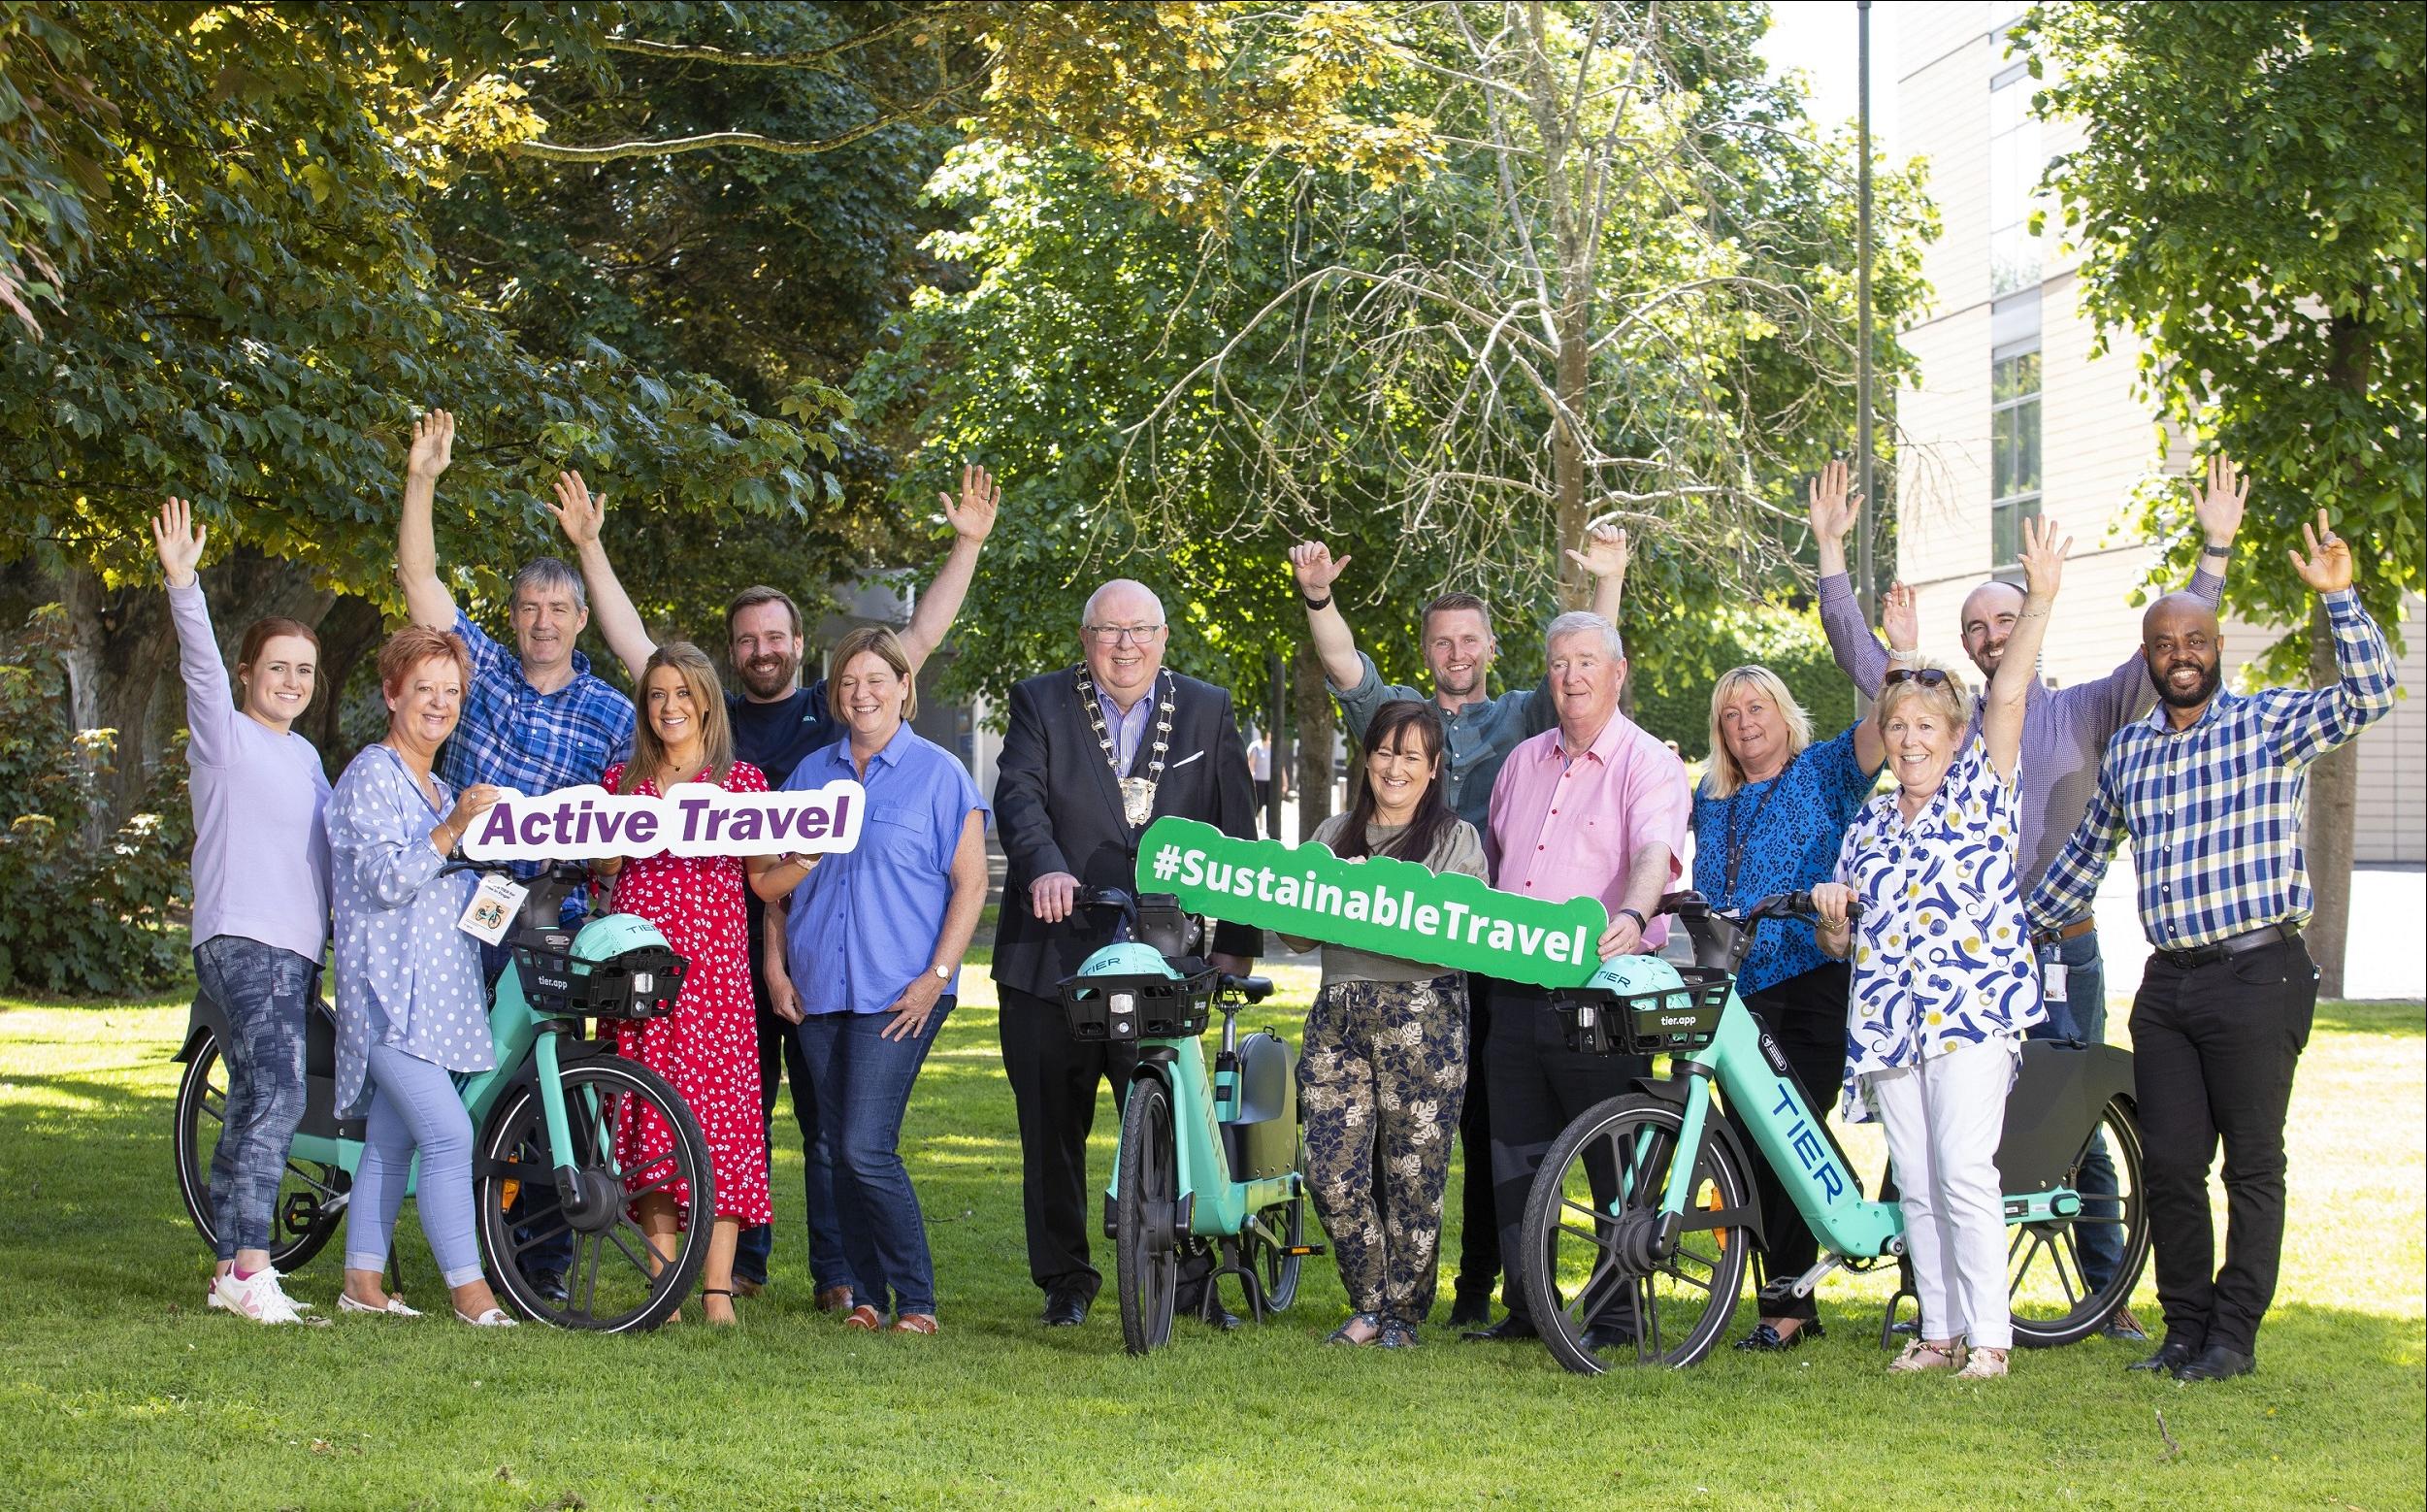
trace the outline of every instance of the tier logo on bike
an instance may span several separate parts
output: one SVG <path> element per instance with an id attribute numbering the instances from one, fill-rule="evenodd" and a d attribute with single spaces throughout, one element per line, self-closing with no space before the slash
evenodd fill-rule
<path id="1" fill-rule="evenodd" d="M 472 860 L 489 862 L 542 861 L 574 857 L 642 857 L 665 852 L 683 857 L 849 852 L 858 844 L 866 805 L 865 790 L 857 781 L 837 780 L 813 790 L 739 794 L 706 783 L 676 783 L 664 798 L 615 795 L 593 783 L 533 796 L 508 792 L 464 839 L 463 853 Z"/>
<path id="2" fill-rule="evenodd" d="M 1288 935 L 1452 970 L 1481 971 L 1496 978 L 1553 987 L 1579 985 L 1598 967 L 1593 946 L 1609 921 L 1600 901 L 1588 897 L 1555 904 L 1499 891 L 1464 874 L 1441 875 L 1414 863 L 1380 856 L 1344 862 L 1320 843 L 1293 848 L 1277 840 L 1238 840 L 1201 822 L 1167 816 L 1155 820 L 1142 837 L 1136 871 L 1140 892 L 1173 894 L 1187 910 Z"/>

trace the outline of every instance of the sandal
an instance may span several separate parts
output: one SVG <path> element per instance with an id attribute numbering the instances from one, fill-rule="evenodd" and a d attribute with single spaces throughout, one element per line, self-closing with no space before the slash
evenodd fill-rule
<path id="1" fill-rule="evenodd" d="M 732 1289 L 704 1287 L 699 1290 L 703 1300 L 704 1322 L 711 1326 L 724 1327 L 733 1326 L 738 1320 L 730 1317 L 722 1320 L 706 1315 L 706 1303 L 705 1298 L 713 1297 L 725 1297 L 729 1309 L 736 1293 Z"/>
<path id="2" fill-rule="evenodd" d="M 1368 1312 L 1359 1312 L 1353 1314 L 1326 1339 L 1326 1343 L 1355 1346 L 1368 1346 L 1383 1343 L 1387 1331 L 1387 1325 L 1379 1314 Z M 1351 1331 L 1361 1324 L 1373 1331 L 1361 1338 Z"/>
<path id="3" fill-rule="evenodd" d="M 392 1295 L 386 1298 L 384 1305 L 376 1307 L 356 1299 L 349 1294 L 341 1292 L 338 1306 L 340 1313 L 380 1315 L 408 1318 L 421 1317 L 420 1312 L 406 1305 L 401 1298 Z"/>
<path id="4" fill-rule="evenodd" d="M 888 1331 L 929 1335 L 937 1334 L 940 1326 L 932 1314 L 912 1312 L 900 1315 Z"/>
<path id="5" fill-rule="evenodd" d="M 1383 1321 L 1381 1333 L 1376 1341 L 1381 1348 L 1397 1349 L 1419 1347 L 1420 1341 L 1416 1328 L 1413 1324 L 1397 1318 L 1390 1318 Z"/>
<path id="6" fill-rule="evenodd" d="M 510 1328 L 518 1326 L 518 1321 L 505 1312 L 502 1307 L 492 1306 L 476 1317 L 465 1314 L 461 1309 L 453 1309 L 456 1318 L 465 1325 L 486 1328 Z"/>
<path id="7" fill-rule="evenodd" d="M 858 1304 L 842 1320 L 843 1327 L 864 1331 L 879 1331 L 883 1326 L 882 1316 L 871 1304 Z"/>
<path id="8" fill-rule="evenodd" d="M 1908 1341 L 1903 1350 L 1886 1367 L 1890 1373 L 1915 1373 L 1946 1369 L 1961 1370 L 1966 1363 L 1967 1352 L 1965 1344 L 1958 1340 L 1926 1341 L 1917 1338 Z"/>
<path id="9" fill-rule="evenodd" d="M 1782 1352 L 1797 1348 L 1809 1339 L 1824 1337 L 1825 1331 L 1819 1320 L 1801 1320 L 1792 1332 L 1781 1333 L 1773 1323 L 1765 1321 L 1758 1323 L 1754 1331 L 1734 1345 L 1736 1350 L 1752 1352 Z"/>
<path id="10" fill-rule="evenodd" d="M 1955 1373 L 1955 1379 L 1972 1381 L 2001 1379 L 2008 1375 L 2008 1350 L 2001 1348 L 1975 1347 L 1969 1350 L 1967 1363 Z"/>

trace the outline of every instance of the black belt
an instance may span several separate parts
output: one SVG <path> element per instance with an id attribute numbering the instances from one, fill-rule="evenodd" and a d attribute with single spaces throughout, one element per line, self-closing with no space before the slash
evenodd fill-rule
<path id="1" fill-rule="evenodd" d="M 2158 948 L 2154 953 L 2179 970 L 2191 970 L 2240 954 L 2283 942 L 2299 942 L 2302 933 L 2293 925 L 2278 923 L 2197 946 L 2177 950 Z"/>

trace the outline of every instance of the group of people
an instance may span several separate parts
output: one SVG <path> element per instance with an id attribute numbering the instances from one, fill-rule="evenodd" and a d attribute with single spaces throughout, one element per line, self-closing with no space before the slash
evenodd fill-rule
<path id="1" fill-rule="evenodd" d="M 1364 763 L 1350 807 L 1307 837 L 1346 858 L 1385 854 L 1554 903 L 1594 897 L 1610 918 L 1599 957 L 1659 950 L 1691 835 L 1692 885 L 1722 910 L 1809 889 L 1819 919 L 1764 921 L 1737 980 L 1742 998 L 1809 1089 L 1837 1088 L 1844 1118 L 1885 1125 L 1922 1321 L 1891 1369 L 2000 1377 L 2012 1340 L 1995 1146 L 2024 1036 L 2104 1039 L 2105 999 L 2091 899 L 2117 841 L 2134 838 L 2151 962 L 2133 1010 L 2136 1072 L 2165 1343 L 2140 1364 L 2196 1381 L 2248 1371 L 2281 1246 L 2284 1110 L 2315 991 L 2300 933 L 2312 907 L 2298 837 L 2305 767 L 2391 707 L 2391 657 L 2351 592 L 2351 552 L 2321 518 L 2295 566 L 2335 625 L 2341 682 L 2244 697 L 2223 689 L 2216 610 L 2247 490 L 2220 460 L 2196 500 L 2207 551 L 2189 588 L 2150 607 L 2141 646 L 2100 681 L 2051 690 L 2037 669 L 2070 542 L 2050 520 L 2026 523 L 2019 581 L 1985 581 L 1963 602 L 1961 641 L 1985 688 L 1920 657 L 1914 596 L 1891 589 L 1876 640 L 1847 580 L 1842 543 L 1860 509 L 1838 463 L 1811 485 L 1822 617 L 1838 662 L 1872 708 L 1823 742 L 1775 672 L 1737 667 L 1713 689 L 1705 776 L 1623 713 L 1624 532 L 1598 527 L 1569 554 L 1595 584 L 1591 607 L 1549 622 L 1541 680 L 1492 695 L 1496 641 L 1484 599 L 1453 593 L 1421 616 L 1431 691 L 1384 683 L 1334 601 L 1348 560 L 1310 541 L 1289 554 L 1315 648 Z M 211 1303 L 272 1323 L 298 1320 L 266 1253 L 279 1171 L 302 1107 L 303 1020 L 334 913 L 342 1112 L 368 1120 L 348 1226 L 344 1309 L 407 1312 L 380 1285 L 405 1169 L 418 1151 L 422 1221 L 459 1318 L 503 1324 L 473 1242 L 469 1126 L 446 1074 L 488 1068 L 483 989 L 505 963 L 454 927 L 472 884 L 440 869 L 502 786 L 534 793 L 591 781 L 636 795 L 701 780 L 743 792 L 861 781 L 870 821 L 849 854 L 595 862 L 612 907 L 648 917 L 693 965 L 674 1013 L 621 1035 L 621 1049 L 665 1073 L 700 1116 L 715 1173 L 715 1212 L 696 1215 L 678 1185 L 640 1199 L 645 1232 L 713 1222 L 703 1308 L 717 1323 L 767 1281 L 769 1125 L 785 1079 L 804 1139 L 814 1303 L 860 1329 L 936 1332 L 935 1270 L 898 1138 L 913 1080 L 947 1013 L 985 901 L 988 805 L 955 758 L 915 735 L 915 674 L 959 611 L 998 501 L 982 469 L 942 504 L 957 542 L 904 631 L 854 630 L 834 649 L 830 677 L 803 686 L 800 611 L 775 588 L 743 590 L 726 615 L 734 693 L 696 645 L 652 643 L 602 545 L 603 504 L 566 473 L 554 508 L 578 567 L 542 557 L 514 579 L 511 653 L 458 610 L 439 575 L 429 518 L 453 422 L 437 411 L 414 428 L 398 554 L 410 618 L 379 656 L 391 727 L 331 788 L 293 722 L 314 691 L 311 630 L 266 620 L 245 635 L 233 702 L 194 575 L 203 535 L 174 499 L 154 526 L 182 643 L 194 763 L 196 966 L 230 1017 L 228 1121 L 211 1173 L 219 1260 Z M 1097 1293 L 1085 1155 L 1100 1084 L 1126 1095 L 1134 1051 L 1070 1035 L 1058 990 L 1119 923 L 1074 905 L 1081 888 L 1132 888 L 1143 829 L 1170 814 L 1255 838 L 1261 797 L 1227 691 L 1164 666 L 1168 619 L 1146 584 L 1116 578 L 1086 601 L 1076 664 L 1014 686 L 991 812 L 1008 864 L 994 954 L 1001 1056 L 1017 1112 L 1028 1263 L 1047 1327 L 1083 1324 Z M 1525 1196 L 1552 1141 L 1574 1117 L 1650 1072 L 1643 1060 L 1570 1050 L 1543 988 L 1328 945 L 1298 1068 L 1311 1194 L 1352 1304 L 1334 1342 L 1403 1348 L 1432 1310 L 1452 1145 L 1467 1170 L 1450 1321 L 1476 1341 L 1531 1338 L 1516 1233 Z M 1820 1246 L 1778 1182 L 1757 1166 L 1765 1284 L 1747 1351 L 1788 1351 L 1823 1331 L 1807 1285 Z M 640 691 L 640 713 L 573 648 L 591 614 Z M 2083 1227 L 2082 1279 L 2101 1287 L 2123 1260 L 2115 1225 Z M 2220 1270 L 2207 1215 L 2207 1167 L 2220 1139 L 2231 1218 Z M 1217 920 L 1210 964 L 1246 973 L 1262 934 Z M 1235 1327 L 1200 1268 L 1183 1276 L 1183 1308 Z M 1589 1322 L 1591 1348 L 1634 1337 L 1623 1295 Z M 2103 1148 L 2084 1167 L 2084 1200 L 2115 1195 Z"/>

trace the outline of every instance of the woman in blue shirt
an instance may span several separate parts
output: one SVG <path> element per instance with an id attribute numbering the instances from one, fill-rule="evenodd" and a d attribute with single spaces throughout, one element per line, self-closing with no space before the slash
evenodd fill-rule
<path id="1" fill-rule="evenodd" d="M 803 760 L 785 785 L 794 792 L 855 779 L 866 789 L 868 808 L 857 848 L 825 858 L 768 917 L 769 990 L 776 1012 L 795 1023 L 834 1167 L 839 1224 L 855 1298 L 845 1325 L 871 1331 L 881 1328 L 890 1303 L 895 1332 L 933 1333 L 937 1330 L 933 1267 L 920 1207 L 898 1149 L 910 1088 L 957 994 L 958 969 L 975 932 L 988 885 L 984 839 L 987 806 L 960 761 L 908 728 L 917 708 L 910 663 L 894 632 L 876 626 L 853 631 L 836 644 L 828 684 L 830 707 L 849 731 L 848 738 Z"/>
<path id="2" fill-rule="evenodd" d="M 1882 737 L 1868 720 L 1814 746 L 1809 718 L 1778 676 L 1764 666 L 1744 666 L 1724 674 L 1714 688 L 1710 710 L 1710 768 L 1693 800 L 1694 887 L 1721 909 L 1740 909 L 1773 893 L 1805 889 L 1833 878 L 1842 837 L 1877 779 L 1885 756 Z M 1822 956 L 1808 921 L 1764 920 L 1738 977 L 1738 992 L 1795 1069 L 1817 1117 L 1824 1115 L 1828 1095 L 1843 1081 L 1850 967 Z M 1738 1348 L 1758 1351 L 1785 1350 L 1822 1333 L 1814 1297 L 1793 1298 L 1787 1285 L 1817 1263 L 1819 1244 L 1766 1163 L 1756 1162 L 1755 1176 L 1764 1223 L 1762 1317 Z"/>

